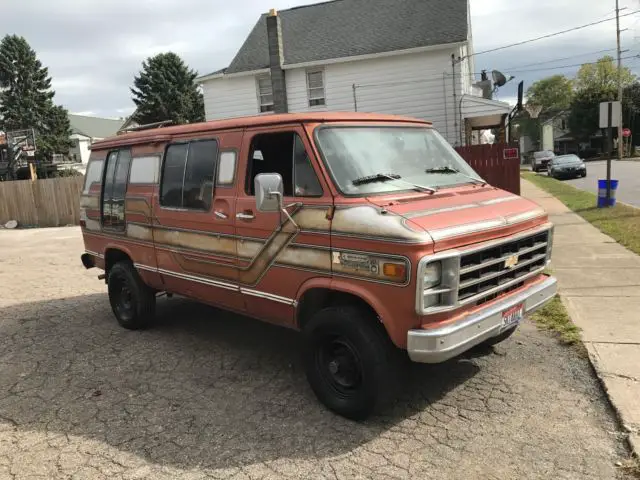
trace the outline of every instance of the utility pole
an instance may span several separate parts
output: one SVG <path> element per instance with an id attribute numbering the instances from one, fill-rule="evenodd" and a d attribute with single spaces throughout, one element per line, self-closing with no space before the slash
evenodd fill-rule
<path id="1" fill-rule="evenodd" d="M 620 41 L 620 35 L 619 0 L 616 0 L 616 25 L 617 47 L 617 76 L 618 96 L 618 100 L 620 103 L 620 111 L 618 121 L 618 158 L 620 161 L 623 157 L 623 128 L 622 99 L 623 95 L 622 76 L 621 50 Z M 610 162 L 609 165 L 609 169 L 607 177 L 610 181 Z"/>

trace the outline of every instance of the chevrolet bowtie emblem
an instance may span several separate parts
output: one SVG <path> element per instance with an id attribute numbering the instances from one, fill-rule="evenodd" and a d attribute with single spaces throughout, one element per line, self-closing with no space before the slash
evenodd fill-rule
<path id="1" fill-rule="evenodd" d="M 512 268 L 517 265 L 519 259 L 519 255 L 512 255 L 505 260 L 505 268 L 511 269 Z"/>

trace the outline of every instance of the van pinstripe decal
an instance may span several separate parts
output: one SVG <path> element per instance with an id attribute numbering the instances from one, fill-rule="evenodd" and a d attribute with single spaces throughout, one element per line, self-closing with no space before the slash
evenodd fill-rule
<path id="1" fill-rule="evenodd" d="M 141 270 L 153 272 L 175 277 L 181 279 L 195 282 L 224 289 L 241 293 L 260 298 L 262 298 L 296 307 L 298 302 L 294 299 L 288 298 L 257 290 L 250 289 L 229 283 L 216 281 L 205 277 L 180 273 L 168 270 L 151 267 L 141 264 L 135 262 L 134 267 Z"/>

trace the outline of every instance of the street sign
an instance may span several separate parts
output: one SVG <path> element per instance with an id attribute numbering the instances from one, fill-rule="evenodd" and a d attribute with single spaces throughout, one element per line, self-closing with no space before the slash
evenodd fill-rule
<path id="1" fill-rule="evenodd" d="M 623 136 L 626 137 L 630 137 L 631 135 L 631 130 L 628 128 L 624 128 L 623 131 Z"/>
<path id="2" fill-rule="evenodd" d="M 614 101 L 610 102 L 600 102 L 599 128 L 607 128 L 618 127 L 621 115 L 621 103 L 618 101 Z"/>

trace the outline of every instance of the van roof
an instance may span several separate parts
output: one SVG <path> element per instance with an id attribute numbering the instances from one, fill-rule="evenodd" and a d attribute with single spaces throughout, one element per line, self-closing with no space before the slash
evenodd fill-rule
<path id="1" fill-rule="evenodd" d="M 242 117 L 190 124 L 149 129 L 126 133 L 95 142 L 91 146 L 91 150 L 96 150 L 124 145 L 144 143 L 155 140 L 160 141 L 170 138 L 171 136 L 220 130 L 225 130 L 264 126 L 295 122 L 302 123 L 317 123 L 347 121 L 364 122 L 397 122 L 419 124 L 430 126 L 431 122 L 409 117 L 381 114 L 354 112 L 316 112 L 312 113 L 296 113 L 261 115 Z"/>

